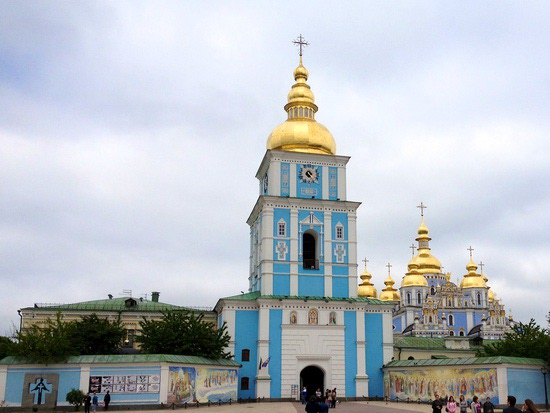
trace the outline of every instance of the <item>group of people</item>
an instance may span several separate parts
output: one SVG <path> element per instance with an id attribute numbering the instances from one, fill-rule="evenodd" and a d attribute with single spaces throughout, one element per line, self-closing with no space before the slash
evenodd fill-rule
<path id="1" fill-rule="evenodd" d="M 97 409 L 99 402 L 98 396 L 94 390 L 93 396 L 88 392 L 85 396 L 83 401 L 85 413 L 90 413 L 90 407 L 94 413 Z M 110 393 L 111 392 L 107 391 L 104 397 L 103 402 L 103 409 L 108 410 L 109 405 L 111 398 Z"/>
<path id="2" fill-rule="evenodd" d="M 469 404 L 463 395 L 460 396 L 458 403 L 455 400 L 451 395 L 445 403 L 437 393 L 434 396 L 434 400 L 432 403 L 432 413 L 440 413 L 444 410 L 448 413 L 473 413 L 495 413 L 495 407 L 491 400 L 488 396 L 483 404 L 476 395 Z M 520 413 L 524 412 L 531 413 L 540 413 L 531 399 L 526 399 L 524 404 L 521 410 L 516 407 L 516 397 L 509 395 L 507 398 L 507 407 L 503 409 L 503 413 Z"/>
<path id="3" fill-rule="evenodd" d="M 317 389 L 314 396 L 312 395 L 306 404 L 307 392 L 306 386 L 302 391 L 302 404 L 306 403 L 305 409 L 306 413 L 327 413 L 329 410 L 329 408 L 336 408 L 337 397 L 336 388 L 332 389 L 326 389 L 325 393 L 323 394 L 320 388 Z"/>

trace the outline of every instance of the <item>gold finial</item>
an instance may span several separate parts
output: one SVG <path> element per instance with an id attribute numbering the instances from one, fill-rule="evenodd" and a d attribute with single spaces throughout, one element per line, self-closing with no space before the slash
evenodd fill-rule
<path id="1" fill-rule="evenodd" d="M 367 268 L 367 264 L 369 261 L 370 260 L 366 259 L 366 257 L 362 260 L 364 263 L 365 270 Z"/>
<path id="2" fill-rule="evenodd" d="M 421 209 L 421 216 L 423 219 L 424 215 L 424 209 L 427 209 L 427 206 L 424 205 L 422 201 L 418 206 L 416 207 Z"/>
<path id="3" fill-rule="evenodd" d="M 388 276 L 391 276 L 391 268 L 392 266 L 389 262 L 386 266 L 388 269 Z"/>
<path id="4" fill-rule="evenodd" d="M 472 253 L 474 249 L 470 246 L 469 247 L 467 250 L 469 251 L 470 257 L 471 259 L 472 257 Z"/>
<path id="5" fill-rule="evenodd" d="M 297 39 L 292 41 L 296 46 L 299 46 L 299 51 L 300 61 L 303 53 L 303 49 L 305 46 L 309 46 L 309 44 L 303 37 L 301 33 Z"/>
<path id="6" fill-rule="evenodd" d="M 412 251 L 412 257 L 414 258 L 416 247 L 414 243 L 409 247 Z"/>

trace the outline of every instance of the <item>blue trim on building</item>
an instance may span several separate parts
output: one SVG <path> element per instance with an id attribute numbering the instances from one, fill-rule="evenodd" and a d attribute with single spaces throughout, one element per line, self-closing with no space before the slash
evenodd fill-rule
<path id="1" fill-rule="evenodd" d="M 344 313 L 345 333 L 345 377 L 346 397 L 356 397 L 356 392 L 355 377 L 357 373 L 357 347 L 356 343 L 357 339 L 356 316 L 356 312 L 352 311 L 345 311 Z"/>
<path id="2" fill-rule="evenodd" d="M 286 274 L 274 274 L 273 279 L 273 295 L 290 295 L 290 275 Z"/>
<path id="3" fill-rule="evenodd" d="M 255 310 L 252 311 L 238 310 L 235 313 L 235 361 L 242 364 L 239 373 L 238 398 L 254 398 L 256 393 L 255 384 L 255 380 L 257 369 L 258 358 L 257 349 L 259 312 Z M 249 377 L 249 390 L 241 390 L 240 385 L 240 379 L 243 377 Z M 242 362 L 242 350 L 247 348 L 250 352 L 250 357 L 249 361 Z"/>
<path id="4" fill-rule="evenodd" d="M 338 198 L 338 168 L 334 167 L 329 167 L 328 169 L 329 183 L 328 181 L 329 195 L 329 199 L 332 200 L 337 200 Z"/>
<path id="5" fill-rule="evenodd" d="M 317 296 L 321 297 L 325 296 L 324 287 L 324 278 L 322 275 L 316 276 L 312 276 L 298 275 L 298 296 Z"/>
<path id="6" fill-rule="evenodd" d="M 282 342 L 282 331 L 281 327 L 282 323 L 282 310 L 278 309 L 271 309 L 269 315 L 269 336 L 270 340 L 269 347 L 269 354 L 270 360 L 268 365 L 269 367 L 269 373 L 271 380 L 270 398 L 281 398 L 281 376 L 282 360 L 281 356 Z"/>
<path id="7" fill-rule="evenodd" d="M 366 339 L 365 350 L 366 372 L 369 377 L 369 397 L 384 397 L 383 374 L 381 367 L 383 364 L 383 320 L 382 314 L 370 313 L 365 313 L 365 329 Z"/>
<path id="8" fill-rule="evenodd" d="M 349 297 L 349 286 L 348 277 L 332 277 L 332 296 L 334 297 L 338 297 L 345 298 Z"/>
<path id="9" fill-rule="evenodd" d="M 280 192 L 281 196 L 286 197 L 284 196 L 289 196 L 290 192 L 290 164 L 287 162 L 282 162 L 280 166 L 281 181 L 280 182 Z"/>

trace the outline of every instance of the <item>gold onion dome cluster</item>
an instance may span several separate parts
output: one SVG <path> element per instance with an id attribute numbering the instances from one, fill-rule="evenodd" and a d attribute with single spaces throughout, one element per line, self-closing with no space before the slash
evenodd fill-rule
<path id="1" fill-rule="evenodd" d="M 430 233 L 422 218 L 421 224 L 418 229 L 418 236 L 415 241 L 418 241 L 418 254 L 411 262 L 413 262 L 417 265 L 419 274 L 434 273 L 441 273 L 441 263 L 436 257 L 431 254 L 429 246 L 429 242 L 431 239 L 428 234 Z"/>
<path id="2" fill-rule="evenodd" d="M 471 288 L 487 288 L 486 283 L 482 275 L 477 273 L 477 265 L 473 261 L 471 257 L 469 262 L 466 266 L 468 273 L 464 275 L 464 276 L 461 282 L 460 287 L 464 289 Z"/>
<path id="3" fill-rule="evenodd" d="M 288 95 L 288 102 L 284 108 L 287 113 L 287 120 L 275 128 L 267 139 L 267 150 L 279 150 L 332 155 L 336 155 L 336 143 L 330 131 L 323 125 L 315 121 L 315 114 L 318 109 L 314 102 L 314 95 L 309 86 L 306 82 L 308 78 L 308 71 L 302 64 L 302 59 L 300 55 L 300 61 L 299 66 L 295 69 L 294 74 L 295 83 L 292 87 Z"/>
<path id="4" fill-rule="evenodd" d="M 400 301 L 400 296 L 399 292 L 392 286 L 396 283 L 395 282 L 389 273 L 388 276 L 384 282 L 386 286 L 382 291 L 379 298 L 384 301 Z"/>
<path id="5" fill-rule="evenodd" d="M 358 296 L 362 297 L 375 298 L 377 297 L 377 291 L 374 285 L 371 281 L 372 275 L 368 271 L 365 264 L 364 270 L 360 276 L 362 283 L 358 287 Z"/>

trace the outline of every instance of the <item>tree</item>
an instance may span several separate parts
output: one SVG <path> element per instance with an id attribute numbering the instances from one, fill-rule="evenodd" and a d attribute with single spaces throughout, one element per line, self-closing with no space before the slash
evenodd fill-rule
<path id="1" fill-rule="evenodd" d="M 120 321 L 113 322 L 98 318 L 96 314 L 84 316 L 79 321 L 63 322 L 61 313 L 57 313 L 55 321 L 47 318 L 46 325 L 42 327 L 35 325 L 24 331 L 18 331 L 15 335 L 18 341 L 15 347 L 14 355 L 42 364 L 47 364 L 65 361 L 69 356 L 107 354 L 118 354 L 125 332 L 124 328 L 120 325 Z"/>
<path id="2" fill-rule="evenodd" d="M 10 337 L 0 336 L 0 360 L 6 357 L 11 355 L 15 355 L 15 349 L 16 343 Z"/>
<path id="3" fill-rule="evenodd" d="M 79 409 L 83 402 L 85 395 L 83 391 L 78 389 L 72 388 L 66 395 L 66 400 L 70 405 L 74 405 L 75 407 L 75 411 Z"/>
<path id="4" fill-rule="evenodd" d="M 142 335 L 137 338 L 141 345 L 141 352 L 151 354 L 176 354 L 203 357 L 213 359 L 231 359 L 231 354 L 224 351 L 230 340 L 225 323 L 217 329 L 210 323 L 203 321 L 204 313 L 196 314 L 190 311 L 172 311 L 164 312 L 161 320 L 148 320 L 144 318 L 140 323 L 142 330 Z"/>
<path id="5" fill-rule="evenodd" d="M 77 353 L 81 355 L 115 354 L 119 353 L 120 349 L 121 343 L 126 333 L 119 320 L 115 322 L 100 318 L 95 313 L 90 315 L 81 317 L 81 321 L 75 321 L 68 323 L 68 338 L 76 349 Z"/>
<path id="6" fill-rule="evenodd" d="M 70 355 L 79 355 L 68 336 L 69 323 L 62 322 L 61 313 L 57 313 L 55 322 L 48 318 L 45 327 L 40 327 L 36 325 L 31 326 L 28 330 L 16 332 L 16 337 L 18 342 L 15 349 L 15 355 L 37 363 L 46 364 L 65 361 Z"/>
<path id="7" fill-rule="evenodd" d="M 532 318 L 528 324 L 520 323 L 513 325 L 510 332 L 507 332 L 502 340 L 491 342 L 482 346 L 476 353 L 477 356 L 501 356 L 520 357 L 537 358 L 545 360 L 548 364 L 550 361 L 550 338 L 549 331 L 536 324 Z"/>

